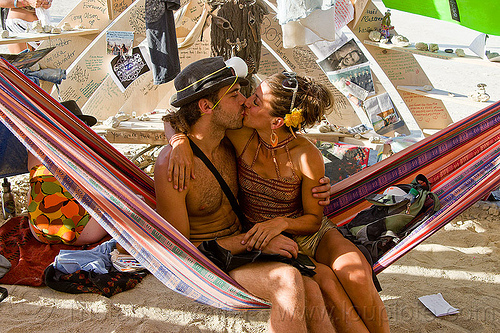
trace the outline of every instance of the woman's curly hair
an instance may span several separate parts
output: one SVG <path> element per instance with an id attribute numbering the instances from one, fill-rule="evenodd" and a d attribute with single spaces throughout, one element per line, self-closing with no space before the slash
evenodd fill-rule
<path id="1" fill-rule="evenodd" d="M 323 117 L 326 111 L 333 106 L 334 100 L 332 93 L 323 85 L 308 77 L 296 75 L 298 87 L 294 104 L 294 108 L 302 109 L 303 122 L 297 127 L 291 127 L 295 132 L 301 128 L 310 128 L 320 121 Z M 279 73 L 271 76 L 265 79 L 274 97 L 271 101 L 272 110 L 270 114 L 272 116 L 286 118 L 284 117 L 292 111 L 290 110 L 293 94 L 292 90 L 284 88 L 282 84 L 284 80 L 289 78 L 285 74 Z"/>

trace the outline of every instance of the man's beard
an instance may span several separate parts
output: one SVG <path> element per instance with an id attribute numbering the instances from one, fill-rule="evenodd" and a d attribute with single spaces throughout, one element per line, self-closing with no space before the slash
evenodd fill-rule
<path id="1" fill-rule="evenodd" d="M 243 123 L 243 119 L 245 118 L 242 118 L 241 121 L 240 121 L 233 126 L 232 126 L 227 129 L 240 129 L 244 126 Z"/>

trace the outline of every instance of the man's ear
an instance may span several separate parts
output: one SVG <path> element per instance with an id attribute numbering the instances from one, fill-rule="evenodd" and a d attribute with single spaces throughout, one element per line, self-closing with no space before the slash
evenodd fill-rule
<path id="1" fill-rule="evenodd" d="M 285 120 L 281 117 L 276 117 L 272 120 L 271 124 L 271 128 L 273 129 L 277 129 L 281 127 L 285 124 L 284 121 Z"/>
<path id="2" fill-rule="evenodd" d="M 198 106 L 202 114 L 208 114 L 212 113 L 212 111 L 213 103 L 209 100 L 206 98 L 201 98 L 198 102 Z"/>

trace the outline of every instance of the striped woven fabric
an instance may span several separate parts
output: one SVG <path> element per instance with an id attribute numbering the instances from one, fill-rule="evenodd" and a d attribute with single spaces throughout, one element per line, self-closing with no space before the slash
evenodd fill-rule
<path id="1" fill-rule="evenodd" d="M 392 184 L 411 182 L 420 173 L 426 175 L 432 185 L 432 190 L 440 197 L 441 209 L 433 215 L 382 257 L 374 266 L 374 271 L 378 273 L 416 246 L 477 201 L 485 197 L 500 185 L 500 102 L 497 102 L 421 141 L 381 162 L 374 165 L 334 185 L 334 192 L 331 203 L 324 212 L 338 225 L 347 224 L 358 212 L 371 205 L 363 198 L 368 194 L 379 193 Z"/>
<path id="2" fill-rule="evenodd" d="M 247 310 L 268 308 L 270 304 L 249 294 L 227 275 L 215 266 L 204 256 L 181 234 L 150 207 L 155 205 L 153 181 L 149 177 L 86 126 L 51 97 L 4 60 L 0 58 L 0 119 L 4 124 L 55 176 L 63 185 L 105 229 L 114 238 L 145 267 L 169 288 L 201 303 L 228 310 Z M 138 194 L 143 196 L 146 202 L 139 198 Z"/>
<path id="3" fill-rule="evenodd" d="M 101 224 L 114 237 L 162 282 L 170 288 L 199 302 L 228 310 L 243 310 L 267 308 L 269 304 L 248 294 L 234 281 L 211 263 L 186 239 L 149 207 L 155 204 L 152 180 L 47 94 L 5 61 L 0 60 L 0 119 L 34 155 L 38 157 L 69 191 Z M 475 202 L 483 198 L 500 184 L 500 103 L 496 103 L 416 144 L 334 185 L 331 204 L 324 211 L 337 225 L 345 224 L 369 204 L 362 198 L 371 193 L 380 192 L 392 184 L 409 182 L 419 173 L 425 174 L 433 185 L 433 191 L 439 195 L 442 208 L 380 259 L 374 266 L 375 271 L 379 272 L 431 235 Z M 138 198 L 136 194 L 142 195 L 147 203 Z"/>

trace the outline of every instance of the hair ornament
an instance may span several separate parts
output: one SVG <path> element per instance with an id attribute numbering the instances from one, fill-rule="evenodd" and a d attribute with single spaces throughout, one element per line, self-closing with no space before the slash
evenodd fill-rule
<path id="1" fill-rule="evenodd" d="M 286 114 L 284 118 L 284 122 L 286 126 L 291 127 L 300 128 L 301 123 L 305 120 L 302 114 L 302 109 L 294 108 L 290 113 Z"/>
<path id="2" fill-rule="evenodd" d="M 302 123 L 304 120 L 304 118 L 302 114 L 302 109 L 294 108 L 291 112 L 285 115 L 284 120 L 284 124 L 289 128 L 291 132 L 294 136 L 295 138 L 295 134 L 292 128 L 300 128 Z"/>

